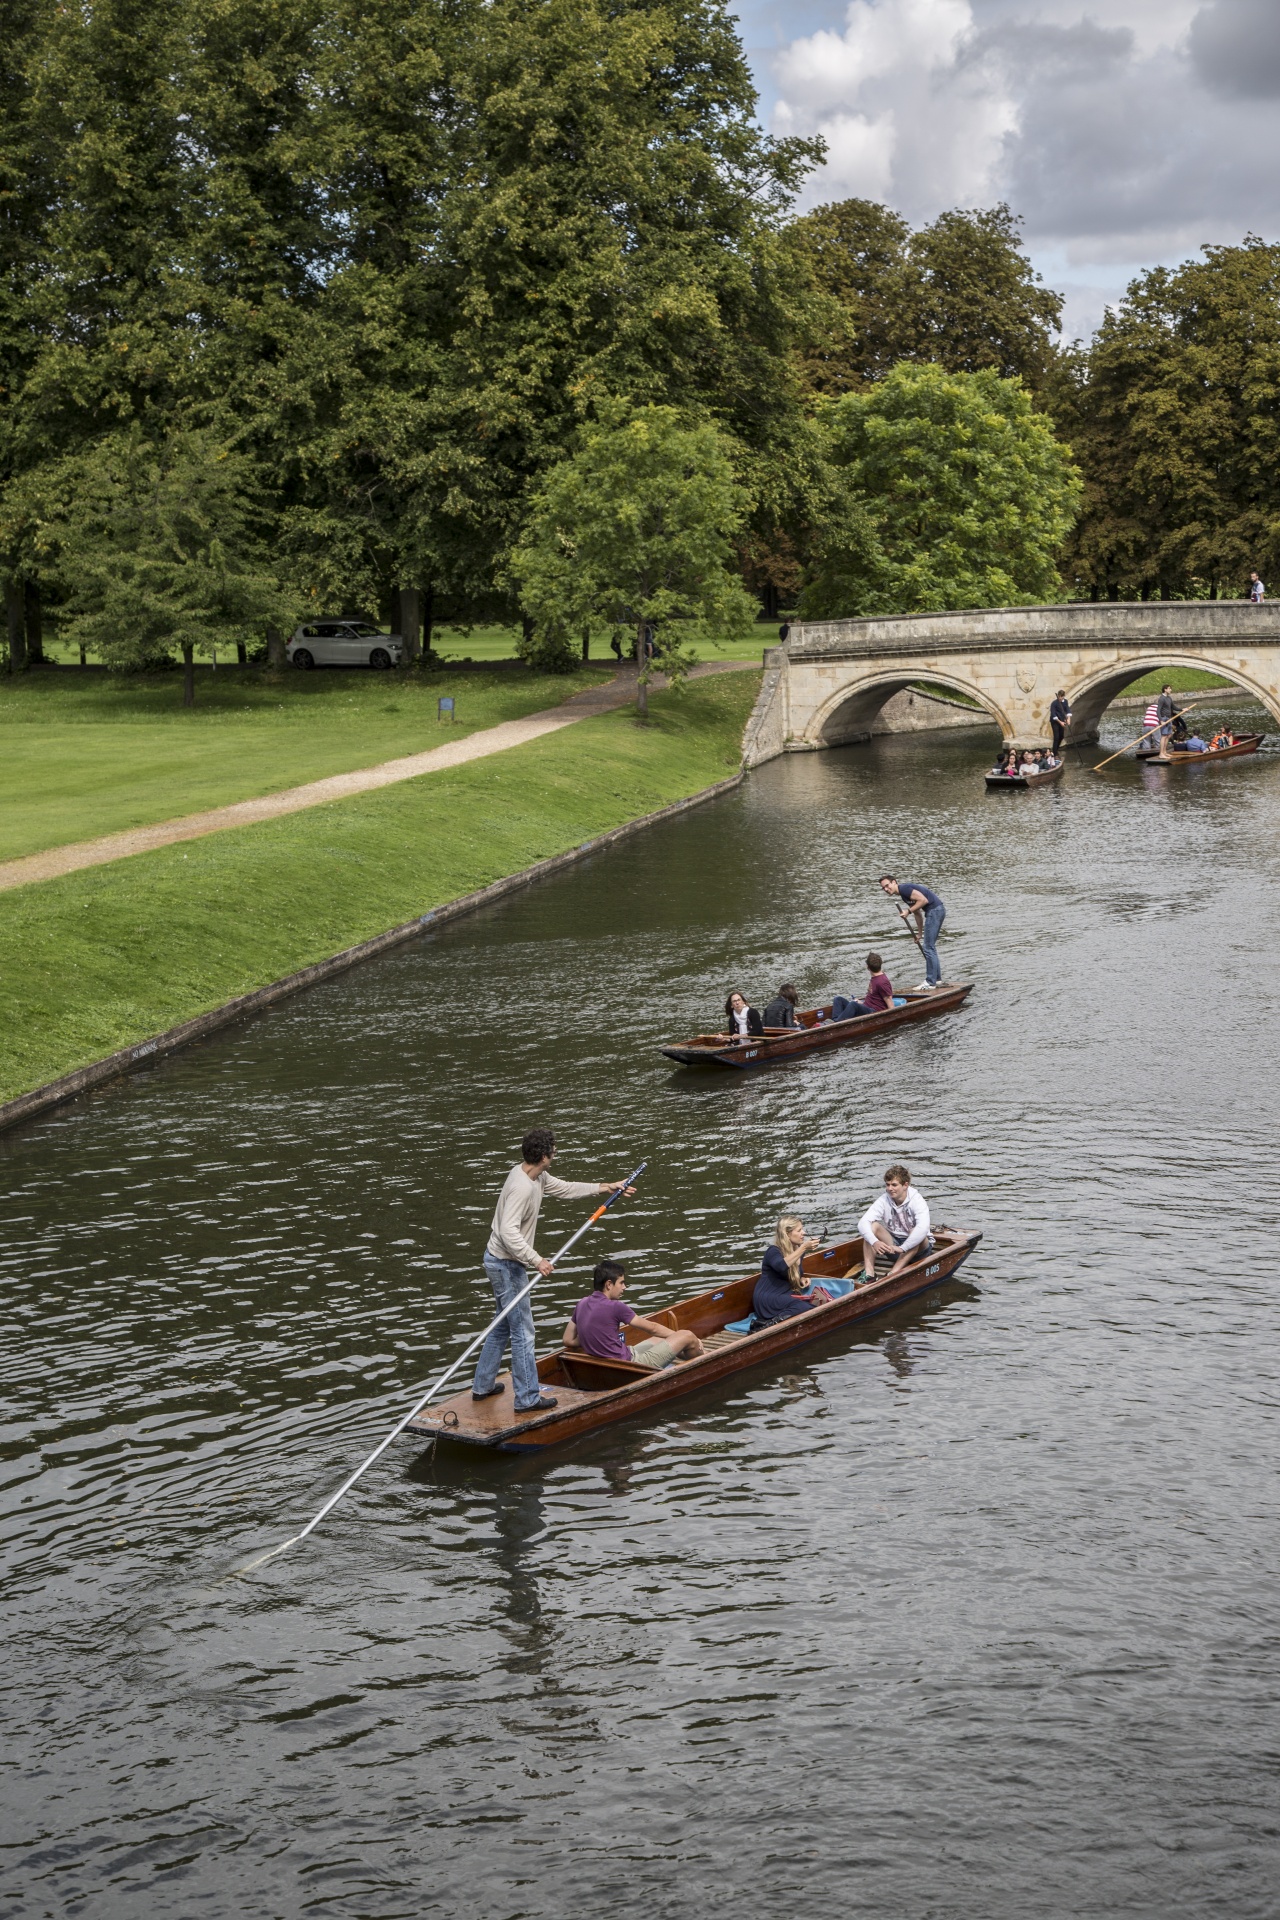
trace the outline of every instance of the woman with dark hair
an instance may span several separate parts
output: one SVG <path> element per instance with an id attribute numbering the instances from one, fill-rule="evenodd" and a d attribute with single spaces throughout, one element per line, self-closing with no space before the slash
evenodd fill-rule
<path id="1" fill-rule="evenodd" d="M 725 1013 L 729 1023 L 729 1032 L 716 1037 L 729 1041 L 744 1041 L 752 1038 L 763 1037 L 764 1023 L 760 1012 L 749 1005 L 742 994 L 735 990 L 728 995 L 725 1004 Z"/>

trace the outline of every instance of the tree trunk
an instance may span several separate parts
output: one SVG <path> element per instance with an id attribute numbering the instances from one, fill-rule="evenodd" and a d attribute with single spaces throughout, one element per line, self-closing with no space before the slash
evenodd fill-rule
<path id="1" fill-rule="evenodd" d="M 280 629 L 270 625 L 267 630 L 267 660 L 268 668 L 276 671 L 283 670 L 286 665 L 285 638 Z"/>
<path id="2" fill-rule="evenodd" d="M 1210 601 L 1216 601 L 1218 595 L 1217 582 L 1216 578 L 1210 580 L 1209 597 Z"/>
<path id="3" fill-rule="evenodd" d="M 24 671 L 27 665 L 23 592 L 21 581 L 11 579 L 6 586 L 7 635 L 9 655 L 9 670 L 11 674 Z"/>
<path id="4" fill-rule="evenodd" d="M 420 604 L 421 598 L 418 588 L 401 587 L 398 593 L 398 628 L 403 644 L 403 663 L 409 667 L 415 667 L 419 660 Z"/>
<path id="5" fill-rule="evenodd" d="M 429 585 L 422 592 L 422 646 L 424 655 L 433 651 L 434 614 L 434 585 Z"/>
<path id="6" fill-rule="evenodd" d="M 183 704 L 185 708 L 193 707 L 195 702 L 194 661 L 193 643 L 183 643 L 184 685 Z"/>
<path id="7" fill-rule="evenodd" d="M 636 628 L 635 657 L 638 673 L 637 696 L 637 714 L 642 718 L 647 718 L 647 682 L 645 676 L 647 665 L 644 652 L 645 622 L 639 621 Z"/>
<path id="8" fill-rule="evenodd" d="M 582 660 L 587 663 L 590 658 L 590 643 L 591 633 L 590 626 L 588 625 L 583 627 L 582 640 Z"/>
<path id="9" fill-rule="evenodd" d="M 28 577 L 24 586 L 25 629 L 28 659 L 31 664 L 46 664 L 43 642 L 42 601 L 38 582 Z"/>
<path id="10" fill-rule="evenodd" d="M 779 610 L 779 593 L 776 584 L 769 580 L 764 586 L 761 595 L 764 613 L 771 622 L 778 618 Z"/>
<path id="11" fill-rule="evenodd" d="M 242 641 L 237 641 L 237 655 L 238 663 L 242 666 L 247 665 L 247 649 L 246 644 Z"/>

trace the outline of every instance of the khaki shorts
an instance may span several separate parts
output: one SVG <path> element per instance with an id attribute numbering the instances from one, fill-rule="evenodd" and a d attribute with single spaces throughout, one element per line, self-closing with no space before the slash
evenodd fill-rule
<path id="1" fill-rule="evenodd" d="M 657 1337 L 651 1337 L 631 1348 L 629 1357 L 633 1363 L 656 1370 L 664 1368 L 674 1363 L 675 1355 L 667 1342 Z"/>

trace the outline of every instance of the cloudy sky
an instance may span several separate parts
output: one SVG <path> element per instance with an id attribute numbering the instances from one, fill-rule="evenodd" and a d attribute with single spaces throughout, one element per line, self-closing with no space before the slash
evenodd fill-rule
<path id="1" fill-rule="evenodd" d="M 828 144 L 828 164 L 809 186 L 806 205 L 855 194 L 886 201 L 917 223 L 950 206 L 978 206 L 1004 199 L 1023 217 L 1027 243 L 1044 278 L 1067 295 L 1066 334 L 1087 334 L 1134 273 L 1155 262 L 1178 262 L 1207 242 L 1236 242 L 1249 230 L 1280 240 L 1280 0 L 1094 0 L 920 0 L 741 0 L 736 10 L 761 91 L 761 117 L 774 132 L 821 132 Z"/>

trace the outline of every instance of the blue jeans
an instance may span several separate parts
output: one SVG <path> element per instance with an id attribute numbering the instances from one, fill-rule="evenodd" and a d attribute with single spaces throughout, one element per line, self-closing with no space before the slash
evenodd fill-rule
<path id="1" fill-rule="evenodd" d="M 943 976 L 937 951 L 936 941 L 945 917 L 945 907 L 941 904 L 928 906 L 924 911 L 922 945 L 926 967 L 926 981 L 931 986 L 939 984 Z"/>
<path id="2" fill-rule="evenodd" d="M 832 1001 L 832 1021 L 837 1022 L 865 1014 L 870 1011 L 864 1003 L 856 999 L 848 999 L 837 994 Z"/>
<path id="3" fill-rule="evenodd" d="M 473 1380 L 473 1391 L 483 1393 L 493 1389 L 508 1343 L 511 1349 L 516 1408 L 535 1406 L 542 1392 L 536 1366 L 535 1333 L 530 1299 L 527 1295 L 488 1335 L 480 1351 Z M 506 1307 L 528 1282 L 529 1275 L 521 1263 L 496 1258 L 485 1252 L 484 1263 L 498 1309 Z"/>

